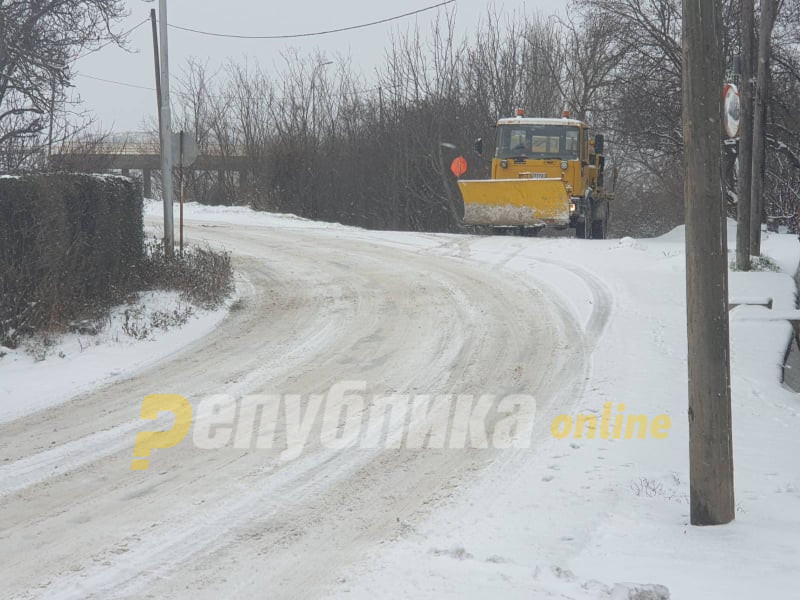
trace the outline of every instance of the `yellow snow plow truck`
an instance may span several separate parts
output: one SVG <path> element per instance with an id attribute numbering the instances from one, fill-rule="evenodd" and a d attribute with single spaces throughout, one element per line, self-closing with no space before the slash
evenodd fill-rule
<path id="1" fill-rule="evenodd" d="M 526 118 L 519 108 L 516 117 L 498 120 L 496 152 L 491 164 L 491 180 L 458 180 L 463 199 L 465 224 L 491 226 L 495 232 L 535 236 L 542 227 L 574 228 L 578 238 L 605 238 L 608 224 L 610 195 L 603 190 L 605 161 L 603 154 L 603 135 L 591 136 L 585 122 L 569 118 L 567 110 L 562 118 Z M 475 153 L 483 154 L 483 142 L 479 138 L 475 144 Z"/>

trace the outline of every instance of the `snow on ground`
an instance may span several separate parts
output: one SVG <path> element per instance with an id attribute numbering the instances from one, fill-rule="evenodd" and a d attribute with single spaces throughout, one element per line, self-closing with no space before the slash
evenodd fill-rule
<path id="1" fill-rule="evenodd" d="M 470 246 L 469 258 L 546 280 L 572 300 L 578 314 L 587 297 L 552 276 L 552 264 L 575 264 L 596 276 L 612 289 L 615 310 L 595 352 L 588 391 L 580 401 L 578 412 L 599 414 L 605 402 L 612 402 L 615 415 L 624 402 L 625 414 L 670 415 L 672 427 L 666 440 L 551 439 L 537 456 L 515 462 L 513 469 L 492 469 L 479 485 L 441 510 L 423 527 L 375 553 L 346 576 L 333 597 L 514 598 L 659 598 L 658 588 L 649 588 L 651 595 L 637 596 L 623 582 L 665 585 L 676 599 L 775 597 L 796 597 L 800 571 L 800 398 L 781 384 L 781 365 L 793 330 L 787 321 L 758 321 L 759 313 L 745 313 L 731 321 L 734 437 L 737 521 L 725 527 L 696 528 L 689 525 L 688 450 L 684 250 L 683 227 L 658 239 L 593 241 L 486 238 Z M 796 308 L 796 288 L 792 278 L 800 261 L 800 245 L 795 235 L 764 234 L 763 252 L 781 268 L 781 272 L 731 273 L 729 297 L 770 297 L 776 310 Z M 728 237 L 733 261 L 735 223 L 729 223 Z M 754 310 L 768 314 L 767 308 L 740 307 L 735 311 Z"/>
<path id="2" fill-rule="evenodd" d="M 355 228 L 335 223 L 324 223 L 307 219 L 290 214 L 273 213 L 253 210 L 248 207 L 204 205 L 196 202 L 184 202 L 184 219 L 199 221 L 214 221 L 240 225 L 261 226 L 272 226 L 284 228 L 333 228 L 349 230 L 354 230 Z M 144 214 L 151 217 L 163 217 L 163 205 L 160 200 L 145 199 Z M 174 204 L 174 218 L 177 226 L 179 206 Z"/>
<path id="3" fill-rule="evenodd" d="M 45 341 L 41 336 L 28 340 L 15 349 L 0 347 L 0 399 L 0 423 L 11 421 L 31 413 L 51 407 L 106 384 L 130 376 L 140 369 L 164 359 L 212 331 L 227 314 L 230 302 L 215 310 L 204 310 L 183 301 L 177 291 L 148 291 L 140 294 L 135 302 L 114 308 L 100 331 L 95 334 L 69 333 Z"/>
<path id="4" fill-rule="evenodd" d="M 562 238 L 538 239 L 376 232 L 232 207 L 208 207 L 190 203 L 185 206 L 186 219 L 278 228 L 318 228 L 327 234 L 469 260 L 555 290 L 566 299 L 589 332 L 593 325 L 595 293 L 607 292 L 613 300 L 612 314 L 594 349 L 591 372 L 584 393 L 565 408 L 566 414 L 600 414 L 606 401 L 613 403 L 614 414 L 669 415 L 672 424 L 666 439 L 547 439 L 535 449 L 506 454 L 489 466 L 474 484 L 442 500 L 432 516 L 395 539 L 382 542 L 345 572 L 330 597 L 642 599 L 670 597 L 681 600 L 776 598 L 796 598 L 800 571 L 800 397 L 781 384 L 781 364 L 793 330 L 787 321 L 764 320 L 771 309 L 744 306 L 734 309 L 731 320 L 732 381 L 737 514 L 735 522 L 725 526 L 701 528 L 689 526 L 687 383 L 683 227 L 659 238 L 588 241 Z M 38 365 L 19 353 L 0 359 L 0 395 L 24 385 L 33 391 L 26 402 L 14 402 L 17 410 L 48 405 L 54 380 L 64 396 L 130 370 L 168 354 L 189 337 L 209 330 L 223 315 L 215 313 L 180 331 L 159 334 L 160 342 L 123 343 L 115 360 L 116 342 L 52 358 Z M 771 299 L 774 312 L 796 308 L 795 272 L 800 261 L 800 245 L 795 235 L 764 234 L 763 251 L 781 271 L 730 274 L 730 299 Z M 148 201 L 145 214 L 158 218 L 162 206 Z M 732 260 L 736 224 L 729 223 L 728 237 Z"/>
<path id="5" fill-rule="evenodd" d="M 457 236 L 366 231 L 304 220 L 293 216 L 256 213 L 244 208 L 210 207 L 187 204 L 186 218 L 285 228 L 299 227 L 342 228 L 342 234 L 371 242 L 457 256 L 539 281 L 561 293 L 588 327 L 593 297 L 585 283 L 595 277 L 611 291 L 614 311 L 596 349 L 587 392 L 578 401 L 578 412 L 600 414 L 605 402 L 613 402 L 614 414 L 669 415 L 672 426 L 666 439 L 623 440 L 581 439 L 548 440 L 536 455 L 520 456 L 492 467 L 474 487 L 448 501 L 426 523 L 394 541 L 380 546 L 343 576 L 332 597 L 502 598 L 654 598 L 667 597 L 682 599 L 777 597 L 796 597 L 800 570 L 800 398 L 781 384 L 782 363 L 793 330 L 787 321 L 763 320 L 770 309 L 742 306 L 733 310 L 731 319 L 732 381 L 737 515 L 734 524 L 704 528 L 689 526 L 684 229 L 680 227 L 659 238 L 592 241 Z M 797 236 L 764 233 L 763 252 L 778 266 L 779 272 L 730 273 L 730 299 L 736 303 L 771 299 L 775 313 L 796 308 L 795 275 L 800 258 Z M 735 223 L 728 221 L 730 260 L 734 259 Z M 150 204 L 149 214 L 159 215 L 160 206 Z M 635 596 L 634 589 L 648 589 L 650 595 Z"/>

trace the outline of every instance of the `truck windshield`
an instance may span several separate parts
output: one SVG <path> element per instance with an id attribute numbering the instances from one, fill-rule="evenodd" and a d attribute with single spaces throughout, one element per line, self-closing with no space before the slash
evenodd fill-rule
<path id="1" fill-rule="evenodd" d="M 498 126 L 498 143 L 496 151 L 496 158 L 512 158 L 516 157 L 537 158 L 555 158 L 563 160 L 574 160 L 579 158 L 579 128 L 574 126 L 552 125 L 538 125 L 513 124 Z"/>

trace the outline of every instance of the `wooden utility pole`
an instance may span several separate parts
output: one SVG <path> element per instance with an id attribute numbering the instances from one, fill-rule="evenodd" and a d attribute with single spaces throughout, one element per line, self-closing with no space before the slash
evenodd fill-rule
<path id="1" fill-rule="evenodd" d="M 691 523 L 696 526 L 729 523 L 735 516 L 733 472 L 729 353 L 729 329 L 727 309 L 727 248 L 722 168 L 721 128 L 723 75 L 721 5 L 717 0 L 683 0 L 682 122 L 685 147 L 686 272 L 687 292 L 688 371 L 690 454 L 690 493 Z"/>
<path id="2" fill-rule="evenodd" d="M 159 52 L 158 29 L 156 14 L 156 9 L 151 9 L 150 13 L 154 52 L 154 58 L 156 89 L 157 103 L 157 110 L 159 126 L 159 137 L 161 138 L 162 134 L 161 119 L 162 100 L 161 91 L 161 78 Z"/>
<path id="3" fill-rule="evenodd" d="M 751 267 L 750 254 L 750 237 L 753 127 L 753 99 L 754 29 L 754 0 L 741 0 L 741 62 L 740 99 L 741 111 L 739 136 L 737 222 L 736 257 L 737 270 L 749 271 Z"/>
<path id="4" fill-rule="evenodd" d="M 764 205 L 763 197 L 764 162 L 766 133 L 765 128 L 769 73 L 769 59 L 773 26 L 777 15 L 777 0 L 760 0 L 761 12 L 759 31 L 758 65 L 757 70 L 756 89 L 753 118 L 753 141 L 751 195 L 750 254 L 754 256 L 760 256 L 761 224 Z"/>

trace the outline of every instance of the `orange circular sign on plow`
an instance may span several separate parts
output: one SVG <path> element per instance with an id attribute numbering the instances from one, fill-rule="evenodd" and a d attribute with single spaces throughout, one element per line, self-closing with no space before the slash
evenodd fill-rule
<path id="1" fill-rule="evenodd" d="M 462 156 L 457 156 L 452 162 L 450 168 L 451 172 L 458 178 L 466 173 L 468 167 L 466 159 Z"/>

